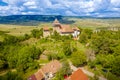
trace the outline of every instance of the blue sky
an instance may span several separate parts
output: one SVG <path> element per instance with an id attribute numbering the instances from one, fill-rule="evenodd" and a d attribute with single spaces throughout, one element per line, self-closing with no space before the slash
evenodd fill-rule
<path id="1" fill-rule="evenodd" d="M 0 0 L 0 14 L 1 16 L 10 15 L 57 15 L 74 16 L 87 16 L 104 17 L 120 17 L 120 0 Z"/>

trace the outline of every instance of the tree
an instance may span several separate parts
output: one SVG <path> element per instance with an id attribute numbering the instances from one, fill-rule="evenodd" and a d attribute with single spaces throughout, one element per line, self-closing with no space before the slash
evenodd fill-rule
<path id="1" fill-rule="evenodd" d="M 41 54 L 41 51 L 37 48 L 33 46 L 26 46 L 24 47 L 19 51 L 17 59 L 18 63 L 17 61 L 17 68 L 22 69 L 20 70 L 25 71 L 31 67 L 31 65 L 34 61 L 34 60 L 38 59 L 40 54 Z"/>
<path id="2" fill-rule="evenodd" d="M 91 38 L 92 33 L 93 33 L 91 29 L 83 29 L 85 30 L 81 30 L 83 31 L 81 32 L 79 41 L 82 43 L 86 43 L 90 40 L 88 39 L 92 39 Z"/>
<path id="3" fill-rule="evenodd" d="M 58 40 L 62 39 L 61 38 L 60 34 L 56 31 L 55 32 L 54 30 L 53 35 L 51 35 L 51 39 L 52 38 L 58 41 Z"/>
<path id="4" fill-rule="evenodd" d="M 87 34 L 87 38 L 90 39 L 93 32 L 91 29 L 84 29 L 83 32 Z"/>
<path id="5" fill-rule="evenodd" d="M 43 37 L 43 28 L 41 28 L 39 34 L 40 37 Z"/>
<path id="6" fill-rule="evenodd" d="M 112 63 L 114 59 L 115 58 L 113 54 L 107 54 L 109 55 L 103 54 L 98 54 L 96 57 L 96 61 L 95 59 L 96 64 L 100 64 L 105 68 L 112 68 L 110 67 L 114 64 Z"/>
<path id="7" fill-rule="evenodd" d="M 53 28 L 50 28 L 50 36 L 53 32 Z"/>
<path id="8" fill-rule="evenodd" d="M 87 43 L 88 41 L 88 37 L 86 33 L 81 33 L 79 41 L 82 43 Z"/>
<path id="9" fill-rule="evenodd" d="M 5 37 L 3 43 L 6 44 L 14 44 L 18 42 L 19 41 L 17 37 L 8 35 L 8 36 Z"/>
<path id="10" fill-rule="evenodd" d="M 6 61 L 2 53 L 0 53 L 0 69 L 3 69 L 5 67 L 6 63 Z"/>
<path id="11" fill-rule="evenodd" d="M 86 62 L 86 56 L 84 52 L 80 51 L 78 51 L 74 52 L 71 56 L 72 57 L 71 60 L 73 64 L 74 65 L 78 67 L 79 66 L 81 66 L 85 64 Z"/>
<path id="12" fill-rule="evenodd" d="M 72 54 L 73 50 L 73 48 L 70 42 L 71 41 L 68 41 L 64 42 L 62 46 L 63 46 L 63 51 L 66 56 L 70 56 Z"/>
<path id="13" fill-rule="evenodd" d="M 21 75 L 16 72 L 14 72 L 8 71 L 10 72 L 6 72 L 8 73 L 4 75 L 5 76 L 0 77 L 0 80 L 23 80 Z"/>
<path id="14" fill-rule="evenodd" d="M 118 57 L 117 55 L 113 61 L 112 69 L 112 73 L 113 73 L 119 76 L 120 74 L 120 54 Z"/>
<path id="15" fill-rule="evenodd" d="M 106 37 L 100 36 L 95 36 L 97 37 L 93 37 L 91 41 L 91 47 L 95 52 L 96 54 L 100 53 L 105 54 L 112 53 L 113 52 L 111 48 L 111 46 L 113 43 L 113 41 Z"/>
<path id="16" fill-rule="evenodd" d="M 36 29 L 33 29 L 31 32 L 31 33 L 34 38 L 38 38 L 43 37 L 43 29 L 42 28 L 40 30 Z"/>
<path id="17" fill-rule="evenodd" d="M 117 47 L 112 47 L 113 51 L 114 51 L 114 55 L 117 56 L 119 56 L 120 54 L 120 44 L 118 42 L 119 45 L 115 46 Z"/>

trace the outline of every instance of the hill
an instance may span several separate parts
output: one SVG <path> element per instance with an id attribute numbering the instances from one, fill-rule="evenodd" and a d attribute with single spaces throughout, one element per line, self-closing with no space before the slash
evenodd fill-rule
<path id="1" fill-rule="evenodd" d="M 118 24 L 120 20 L 120 18 L 118 17 L 114 18 L 110 17 L 96 17 L 82 16 L 68 16 L 54 15 L 12 15 L 8 16 L 0 16 L 0 24 L 10 24 L 17 25 L 32 26 L 36 26 L 40 24 L 41 23 L 47 23 L 51 22 L 56 18 L 62 23 L 67 24 L 71 24 L 76 23 L 76 19 L 81 21 L 81 20 L 85 22 L 90 22 L 91 24 L 91 21 L 95 23 L 98 22 L 96 23 L 102 22 L 103 24 L 103 22 L 107 23 L 111 23 L 110 24 L 114 22 L 116 24 Z"/>

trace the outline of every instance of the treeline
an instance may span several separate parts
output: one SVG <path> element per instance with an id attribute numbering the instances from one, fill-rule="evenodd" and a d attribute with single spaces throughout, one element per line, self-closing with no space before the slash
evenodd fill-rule
<path id="1" fill-rule="evenodd" d="M 10 16 L 0 16 L 0 24 L 8 24 L 17 25 L 32 26 L 37 26 L 41 23 L 52 22 L 57 18 L 61 23 L 67 24 L 71 24 L 75 23 L 75 20 L 72 20 L 68 19 L 72 17 L 71 16 L 67 16 L 55 15 L 12 15 Z M 75 18 L 74 16 L 73 18 Z"/>
<path id="2" fill-rule="evenodd" d="M 49 22 L 54 21 L 55 18 L 59 19 L 57 20 L 62 20 L 62 16 L 58 15 L 13 15 L 9 16 L 0 16 L 0 23 L 3 24 L 9 24 L 22 25 L 31 26 L 35 26 L 39 25 L 40 22 Z"/>

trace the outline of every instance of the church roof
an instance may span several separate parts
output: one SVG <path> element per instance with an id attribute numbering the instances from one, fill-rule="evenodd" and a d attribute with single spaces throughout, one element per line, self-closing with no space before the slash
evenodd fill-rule
<path id="1" fill-rule="evenodd" d="M 70 32 L 74 32 L 72 28 L 68 25 L 62 25 L 61 28 L 62 29 L 61 32 L 64 33 Z"/>

